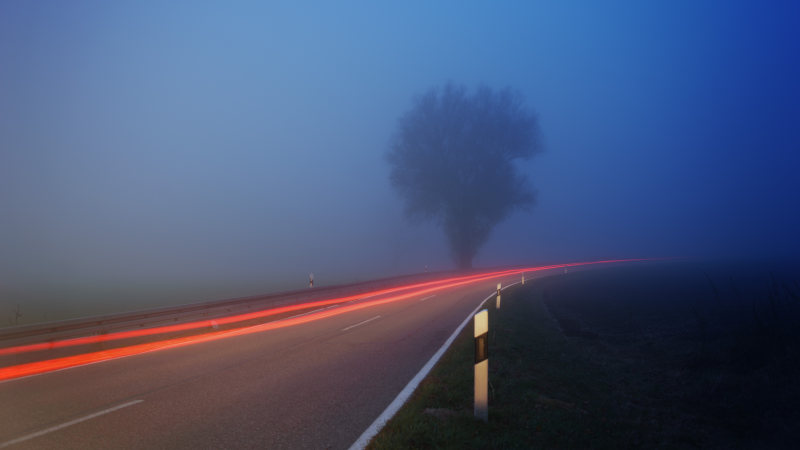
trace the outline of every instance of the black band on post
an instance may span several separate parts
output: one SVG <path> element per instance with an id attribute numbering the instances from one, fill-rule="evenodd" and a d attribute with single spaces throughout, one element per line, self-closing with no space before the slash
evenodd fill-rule
<path id="1" fill-rule="evenodd" d="M 487 359 L 488 359 L 488 332 L 476 337 L 475 338 L 475 364 L 479 363 Z"/>

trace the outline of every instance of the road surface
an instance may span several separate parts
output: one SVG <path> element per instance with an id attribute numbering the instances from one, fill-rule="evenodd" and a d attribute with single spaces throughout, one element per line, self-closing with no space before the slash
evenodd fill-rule
<path id="1" fill-rule="evenodd" d="M 505 285 L 519 280 L 519 274 L 406 298 L 286 327 L 158 351 L 0 382 L 0 448 L 97 448 L 348 448 L 389 404 L 478 304 L 495 290 L 498 280 Z M 527 273 L 528 281 L 555 272 Z"/>

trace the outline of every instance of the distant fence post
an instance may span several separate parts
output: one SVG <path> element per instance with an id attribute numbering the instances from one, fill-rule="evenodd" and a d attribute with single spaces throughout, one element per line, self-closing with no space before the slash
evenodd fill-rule
<path id="1" fill-rule="evenodd" d="M 475 361 L 474 368 L 474 416 L 486 422 L 488 421 L 488 309 L 483 309 L 474 316 Z"/>

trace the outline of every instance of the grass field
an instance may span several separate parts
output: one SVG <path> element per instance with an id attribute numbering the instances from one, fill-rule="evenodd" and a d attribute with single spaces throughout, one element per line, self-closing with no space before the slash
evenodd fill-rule
<path id="1" fill-rule="evenodd" d="M 303 289 L 307 287 L 307 279 L 299 277 L 291 282 L 285 282 L 267 279 L 263 280 L 205 282 L 161 283 L 77 284 L 70 284 L 26 286 L 0 286 L 0 328 L 12 326 L 64 320 L 172 306 Z M 321 286 L 338 284 L 354 281 L 345 279 L 334 279 L 317 285 Z"/>
<path id="2" fill-rule="evenodd" d="M 472 419 L 472 338 L 469 326 L 403 408 L 371 443 L 370 448 L 789 448 L 800 438 L 800 416 L 795 406 L 800 398 L 800 390 L 794 381 L 800 373 L 800 304 L 792 269 L 783 273 L 749 270 L 745 267 L 670 263 L 588 271 L 550 278 L 505 291 L 500 311 L 490 308 L 490 419 L 488 425 Z"/>

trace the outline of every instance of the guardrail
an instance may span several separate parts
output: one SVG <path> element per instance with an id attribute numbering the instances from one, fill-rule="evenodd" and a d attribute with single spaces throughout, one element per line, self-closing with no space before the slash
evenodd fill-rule
<path id="1" fill-rule="evenodd" d="M 165 307 L 52 322 L 0 328 L 0 348 L 116 332 L 168 324 L 175 324 L 200 320 L 211 320 L 239 313 L 249 312 L 313 301 L 354 295 L 411 283 L 429 281 L 455 275 L 465 275 L 487 271 L 523 268 L 527 266 L 513 265 L 475 270 L 468 273 L 451 271 L 429 272 L 403 275 L 368 281 L 347 284 L 303 289 L 262 295 L 242 297 Z"/>
<path id="2" fill-rule="evenodd" d="M 435 279 L 452 274 L 454 272 L 429 272 L 425 273 L 405 275 L 349 284 L 281 292 L 270 294 L 211 301 L 90 317 L 36 324 L 0 328 L 0 348 L 23 344 L 69 338 L 94 334 L 100 334 L 159 325 L 166 323 L 178 323 L 201 319 L 212 319 L 244 311 L 255 311 L 266 308 L 282 306 L 319 299 L 363 293 L 379 289 L 392 287 L 414 282 L 421 282 Z"/>

